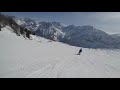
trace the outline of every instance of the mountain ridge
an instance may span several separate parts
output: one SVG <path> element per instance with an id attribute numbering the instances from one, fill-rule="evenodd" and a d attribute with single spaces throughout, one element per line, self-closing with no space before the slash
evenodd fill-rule
<path id="1" fill-rule="evenodd" d="M 52 39 L 51 40 L 63 42 L 74 46 L 78 46 L 82 47 L 80 46 L 87 48 L 120 48 L 120 42 L 119 38 L 120 36 L 115 34 L 113 36 L 113 34 L 111 35 L 101 30 L 97 29 L 90 25 L 82 26 L 69 25 L 65 26 L 59 22 L 55 22 L 54 20 L 54 22 L 38 21 L 35 20 L 30 18 L 24 18 L 22 19 L 17 19 L 22 21 L 20 22 L 25 22 L 20 25 L 27 28 L 30 30 L 35 31 L 35 33 L 36 35 L 44 37 L 48 39 Z"/>

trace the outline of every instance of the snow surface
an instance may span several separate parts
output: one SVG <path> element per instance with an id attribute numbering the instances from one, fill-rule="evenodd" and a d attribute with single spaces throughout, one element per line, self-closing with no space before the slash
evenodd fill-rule
<path id="1" fill-rule="evenodd" d="M 83 48 L 83 51 L 81 55 L 75 55 L 79 52 L 80 47 L 71 46 L 63 43 L 51 41 L 38 36 L 30 35 L 34 39 L 32 40 L 25 39 L 21 36 L 17 36 L 10 27 L 6 27 L 1 29 L 3 30 L 1 31 L 0 32 L 0 78 L 120 78 L 120 50 L 91 49 Z"/>

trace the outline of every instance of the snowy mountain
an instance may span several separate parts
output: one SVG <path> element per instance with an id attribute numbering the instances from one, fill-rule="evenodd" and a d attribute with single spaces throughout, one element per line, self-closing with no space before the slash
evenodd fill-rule
<path id="1" fill-rule="evenodd" d="M 93 27 L 94 26 L 76 26 L 73 25 L 66 27 L 62 30 L 66 32 L 66 39 L 68 39 L 67 42 L 72 45 L 84 47 L 89 48 L 120 48 L 120 40 L 118 38 L 118 36 L 117 36 L 113 38 L 113 36 L 106 33 Z"/>
<path id="2" fill-rule="evenodd" d="M 117 35 L 110 35 L 101 30 L 99 30 L 95 28 L 92 26 L 79 26 L 71 25 L 65 26 L 62 24 L 58 22 L 49 22 L 41 21 L 43 22 L 38 21 L 28 18 L 23 18 L 23 19 L 19 19 L 15 21 L 18 22 L 19 25 L 23 25 L 22 26 L 27 28 L 33 31 L 35 31 L 36 35 L 38 35 L 46 38 L 49 39 L 56 41 L 64 42 L 65 43 L 76 46 L 88 48 L 120 48 L 120 37 Z M 20 20 L 21 20 L 22 23 L 20 23 Z"/>
<path id="3" fill-rule="evenodd" d="M 43 22 L 38 21 L 28 18 L 24 18 L 20 19 L 18 18 L 14 18 L 15 21 L 21 26 L 33 31 L 35 31 L 36 35 L 37 35 L 50 39 L 55 41 L 59 41 L 60 39 L 64 37 L 64 33 L 60 30 L 64 27 L 61 23 L 57 22 L 49 22 L 41 21 Z M 18 22 L 22 21 L 21 22 L 21 23 Z"/>
<path id="4" fill-rule="evenodd" d="M 6 26 L 1 29 L 0 34 L 0 78 L 120 78 L 120 54 L 120 50 L 92 49 L 83 48 L 83 53 L 82 51 L 81 55 L 76 55 L 81 47 L 70 46 L 70 45 L 58 42 L 53 42 L 55 41 L 50 42 L 50 40 L 45 38 L 33 35 L 31 35 L 32 39 L 33 40 L 26 39 L 21 35 L 22 36 L 18 36 L 12 31 L 14 31 L 11 27 L 7 26 Z"/>
<path id="5" fill-rule="evenodd" d="M 111 36 L 114 38 L 120 38 L 120 34 L 112 34 Z"/>
<path id="6" fill-rule="evenodd" d="M 39 26 L 35 33 L 37 34 L 35 35 L 37 35 L 53 40 L 58 41 L 62 38 L 64 37 L 64 32 L 61 31 L 61 30 L 64 26 L 63 27 L 60 23 L 54 22 L 41 22 L 40 21 Z"/>
<path id="7" fill-rule="evenodd" d="M 39 25 L 40 24 L 36 21 L 32 19 L 28 18 L 20 18 L 14 17 L 13 19 L 15 20 L 17 24 L 30 30 L 34 30 L 32 31 L 37 30 L 37 28 Z"/>
<path id="8" fill-rule="evenodd" d="M 18 25 L 22 25 L 26 22 L 24 20 L 19 18 L 13 17 L 13 18 L 16 22 Z"/>

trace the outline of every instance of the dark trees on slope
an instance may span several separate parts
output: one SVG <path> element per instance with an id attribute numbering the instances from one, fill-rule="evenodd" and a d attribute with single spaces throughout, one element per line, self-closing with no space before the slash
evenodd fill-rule
<path id="1" fill-rule="evenodd" d="M 30 39 L 30 31 L 26 29 L 25 28 L 26 33 L 26 37 Z"/>
<path id="2" fill-rule="evenodd" d="M 25 32 L 23 27 L 20 27 L 20 33 L 22 36 Z"/>
<path id="3" fill-rule="evenodd" d="M 11 16 L 4 15 L 0 13 L 0 22 L 3 26 L 7 25 L 11 27 L 18 36 L 20 36 L 19 29 L 19 25 L 13 20 Z"/>
<path id="4" fill-rule="evenodd" d="M 16 23 L 12 17 L 14 16 L 8 16 L 0 13 L 0 32 L 2 27 L 3 25 L 3 27 L 7 25 L 8 26 L 9 26 L 13 29 L 13 33 L 14 31 L 19 37 L 21 35 L 25 38 L 26 37 L 30 39 L 31 39 L 30 34 L 35 35 L 35 32 L 27 29 L 27 28 L 20 26 Z"/>

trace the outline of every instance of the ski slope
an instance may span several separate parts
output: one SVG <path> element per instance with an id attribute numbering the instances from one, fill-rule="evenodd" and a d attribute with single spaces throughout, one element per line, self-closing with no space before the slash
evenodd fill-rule
<path id="1" fill-rule="evenodd" d="M 55 41 L 50 42 L 50 40 L 35 36 L 31 35 L 31 37 L 34 39 L 32 40 L 25 39 L 21 36 L 17 36 L 10 27 L 6 26 L 4 29 L 3 27 L 1 32 L 0 30 L 0 78 L 120 78 L 120 50 L 109 50 L 91 49 L 83 48 L 83 51 L 81 55 L 75 55 L 79 52 L 80 47 L 71 46 L 63 43 L 57 42 L 53 42 Z"/>

